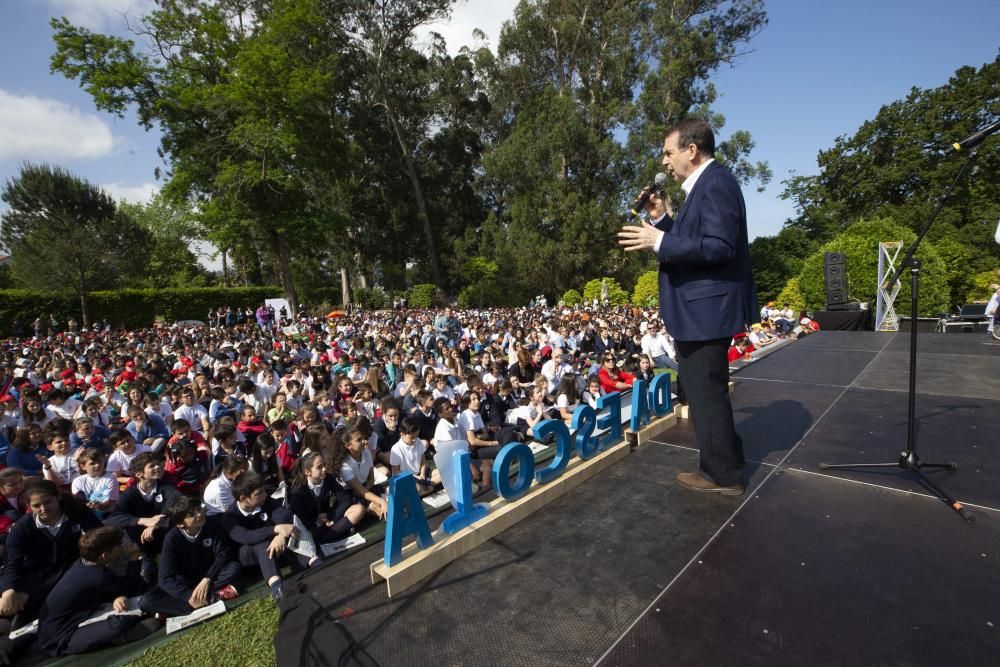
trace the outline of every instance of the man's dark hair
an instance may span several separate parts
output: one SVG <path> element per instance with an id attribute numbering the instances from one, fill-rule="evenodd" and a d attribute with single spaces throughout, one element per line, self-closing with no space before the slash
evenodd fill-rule
<path id="1" fill-rule="evenodd" d="M 707 157 L 713 156 L 715 151 L 715 140 L 713 131 L 707 122 L 701 118 L 691 117 L 682 120 L 672 127 L 668 135 L 674 132 L 678 132 L 677 146 L 682 150 L 691 144 L 695 144 L 701 154 Z"/>

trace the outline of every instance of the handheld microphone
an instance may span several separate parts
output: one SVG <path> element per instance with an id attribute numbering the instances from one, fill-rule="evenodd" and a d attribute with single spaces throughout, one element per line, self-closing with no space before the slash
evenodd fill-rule
<path id="1" fill-rule="evenodd" d="M 964 140 L 951 145 L 951 152 L 959 152 L 963 150 L 967 150 L 976 146 L 983 142 L 986 138 L 1000 130 L 1000 121 L 997 121 L 973 134 Z"/>
<path id="2" fill-rule="evenodd" d="M 643 212 L 651 194 L 663 195 L 663 189 L 667 182 L 667 177 L 665 173 L 661 172 L 656 174 L 653 185 L 646 189 L 640 197 L 634 202 L 630 212 L 632 216 L 637 217 Z"/>

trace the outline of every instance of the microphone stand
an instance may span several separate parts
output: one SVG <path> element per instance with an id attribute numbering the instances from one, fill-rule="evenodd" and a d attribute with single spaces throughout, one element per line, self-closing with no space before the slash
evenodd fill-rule
<path id="1" fill-rule="evenodd" d="M 910 307 L 911 323 L 909 357 L 909 377 L 906 445 L 896 462 L 876 463 L 818 464 L 821 470 L 858 468 L 863 469 L 897 467 L 903 470 L 912 472 L 926 488 L 968 522 L 975 522 L 975 515 L 952 497 L 923 472 L 924 468 L 944 469 L 953 471 L 957 470 L 957 463 L 926 463 L 921 461 L 916 451 L 915 432 L 915 420 L 917 353 L 917 328 L 920 261 L 914 257 L 915 252 L 949 197 L 971 166 L 978 154 L 979 148 L 977 144 L 970 151 L 967 159 L 937 204 L 915 240 L 908 249 L 899 267 L 891 277 L 885 281 L 884 287 L 890 288 L 899 280 L 904 270 L 909 270 L 911 292 Z"/>

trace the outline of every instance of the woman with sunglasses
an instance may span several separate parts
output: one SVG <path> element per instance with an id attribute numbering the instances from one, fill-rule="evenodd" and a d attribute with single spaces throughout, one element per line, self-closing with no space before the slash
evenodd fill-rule
<path id="1" fill-rule="evenodd" d="M 618 368 L 615 356 L 609 353 L 605 353 L 601 358 L 601 366 L 598 375 L 601 384 L 601 388 L 604 393 L 609 393 L 631 389 L 634 379 L 633 375 L 625 372 Z"/>

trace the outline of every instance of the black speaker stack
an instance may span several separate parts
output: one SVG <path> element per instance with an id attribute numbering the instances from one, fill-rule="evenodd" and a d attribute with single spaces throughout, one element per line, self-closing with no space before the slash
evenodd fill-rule
<path id="1" fill-rule="evenodd" d="M 839 252 L 825 252 L 824 257 L 824 281 L 826 301 L 826 310 L 848 310 L 848 295 L 846 261 L 846 254 Z"/>

